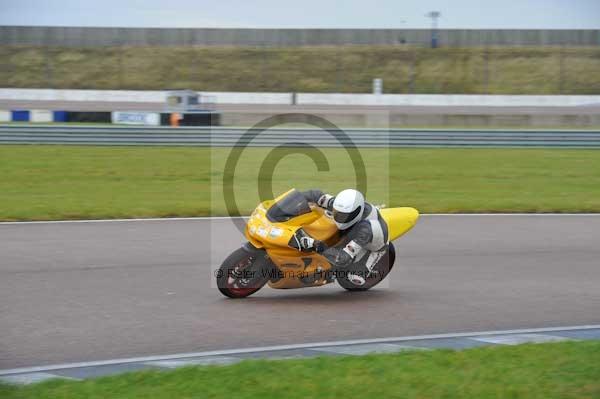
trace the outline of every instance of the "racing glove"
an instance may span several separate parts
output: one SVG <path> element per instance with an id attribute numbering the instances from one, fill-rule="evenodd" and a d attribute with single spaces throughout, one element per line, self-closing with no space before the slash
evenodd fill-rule
<path id="1" fill-rule="evenodd" d="M 330 209 L 333 203 L 334 198 L 332 195 L 328 194 L 322 194 L 317 201 L 317 205 L 322 208 L 326 209 Z"/>
<path id="2" fill-rule="evenodd" d="M 302 251 L 308 251 L 313 250 L 317 252 L 318 253 L 322 253 L 326 248 L 325 244 L 322 241 L 313 239 L 312 237 L 307 236 L 303 236 L 299 238 L 299 240 L 300 246 Z"/>

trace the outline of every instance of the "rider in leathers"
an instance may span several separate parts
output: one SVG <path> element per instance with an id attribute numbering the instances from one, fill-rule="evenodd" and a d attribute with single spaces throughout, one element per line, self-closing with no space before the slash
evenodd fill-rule
<path id="1" fill-rule="evenodd" d="M 311 190 L 302 192 L 307 201 L 313 203 L 331 212 L 334 220 L 340 232 L 341 240 L 337 245 L 327 248 L 323 243 L 306 236 L 302 243 L 303 248 L 307 250 L 312 249 L 322 253 L 337 269 L 341 268 L 356 269 L 356 272 L 365 271 L 365 265 L 369 253 L 382 253 L 387 250 L 388 238 L 388 227 L 377 208 L 364 200 L 364 196 L 358 190 L 348 189 L 342 191 L 335 197 L 318 190 Z"/>

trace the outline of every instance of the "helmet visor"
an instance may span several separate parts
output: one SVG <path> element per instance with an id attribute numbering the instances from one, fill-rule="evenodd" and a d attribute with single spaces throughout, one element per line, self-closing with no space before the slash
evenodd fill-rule
<path id="1" fill-rule="evenodd" d="M 362 207 L 360 205 L 358 208 L 351 212 L 345 213 L 346 212 L 341 212 L 334 209 L 333 212 L 333 217 L 336 222 L 341 223 L 347 223 L 353 220 L 358 216 L 361 211 Z"/>

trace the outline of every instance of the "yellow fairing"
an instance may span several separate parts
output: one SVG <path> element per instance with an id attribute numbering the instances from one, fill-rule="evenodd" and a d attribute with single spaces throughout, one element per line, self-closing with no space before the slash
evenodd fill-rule
<path id="1" fill-rule="evenodd" d="M 337 236 L 338 230 L 334 222 L 325 215 L 323 210 L 319 208 L 315 208 L 309 213 L 295 217 L 284 223 L 276 223 L 270 222 L 266 216 L 266 212 L 274 202 L 272 201 L 265 201 L 257 207 L 247 222 L 245 233 L 247 239 L 257 248 L 264 248 L 268 250 L 276 248 L 281 248 L 287 251 L 293 251 L 297 257 L 300 252 L 288 246 L 290 240 L 298 228 L 303 228 L 305 232 L 315 239 L 323 241 L 332 246 L 337 240 Z"/>
<path id="2" fill-rule="evenodd" d="M 296 217 L 285 223 L 272 223 L 266 217 L 266 212 L 273 202 L 264 202 L 255 211 L 249 219 L 245 233 L 248 240 L 257 248 L 264 248 L 272 261 L 277 267 L 282 277 L 276 281 L 269 281 L 269 285 L 274 288 L 300 288 L 308 286 L 317 286 L 326 284 L 331 281 L 326 280 L 326 272 L 332 267 L 323 256 L 314 252 L 301 252 L 289 246 L 288 243 L 296 231 L 302 227 L 306 233 L 315 238 L 324 241 L 329 245 L 334 245 L 337 241 L 338 231 L 335 223 L 325 216 L 322 210 L 316 209 L 309 213 Z M 316 277 L 309 282 L 300 280 L 301 276 Z"/>
<path id="3" fill-rule="evenodd" d="M 314 238 L 325 242 L 328 246 L 335 245 L 339 239 L 338 229 L 332 219 L 319 207 L 313 207 L 311 212 L 294 217 L 285 222 L 270 222 L 266 215 L 269 208 L 288 194 L 289 191 L 275 199 L 261 203 L 255 210 L 250 217 L 247 224 L 245 234 L 248 240 L 257 248 L 264 248 L 269 257 L 281 273 L 281 279 L 269 281 L 269 285 L 274 288 L 299 288 L 309 286 L 317 286 L 329 283 L 331 280 L 326 279 L 326 272 L 332 268 L 326 258 L 314 252 L 302 252 L 288 245 L 297 230 L 301 228 L 309 235 Z M 387 223 L 390 242 L 412 229 L 420 215 L 416 209 L 406 207 L 383 209 L 379 211 Z M 313 277 L 310 281 L 302 280 L 297 276 L 306 276 Z"/>
<path id="4" fill-rule="evenodd" d="M 416 209 L 408 207 L 401 207 L 399 208 L 388 208 L 380 210 L 381 215 L 387 224 L 388 228 L 389 241 L 392 241 L 398 238 L 410 230 L 416 223 L 419 217 L 419 213 Z"/>

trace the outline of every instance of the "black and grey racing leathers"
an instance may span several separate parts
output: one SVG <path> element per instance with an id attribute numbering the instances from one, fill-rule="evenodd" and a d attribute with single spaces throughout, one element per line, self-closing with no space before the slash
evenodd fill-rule
<path id="1" fill-rule="evenodd" d="M 335 267 L 346 267 L 365 258 L 369 253 L 374 252 L 381 251 L 386 248 L 388 241 L 388 228 L 386 223 L 381 216 L 379 210 L 374 206 L 365 201 L 365 208 L 362 216 L 360 220 L 349 228 L 345 230 L 340 230 L 341 239 L 339 243 L 326 249 L 323 254 Z M 318 190 L 310 190 L 302 192 L 306 200 L 332 212 L 335 197 Z"/>

